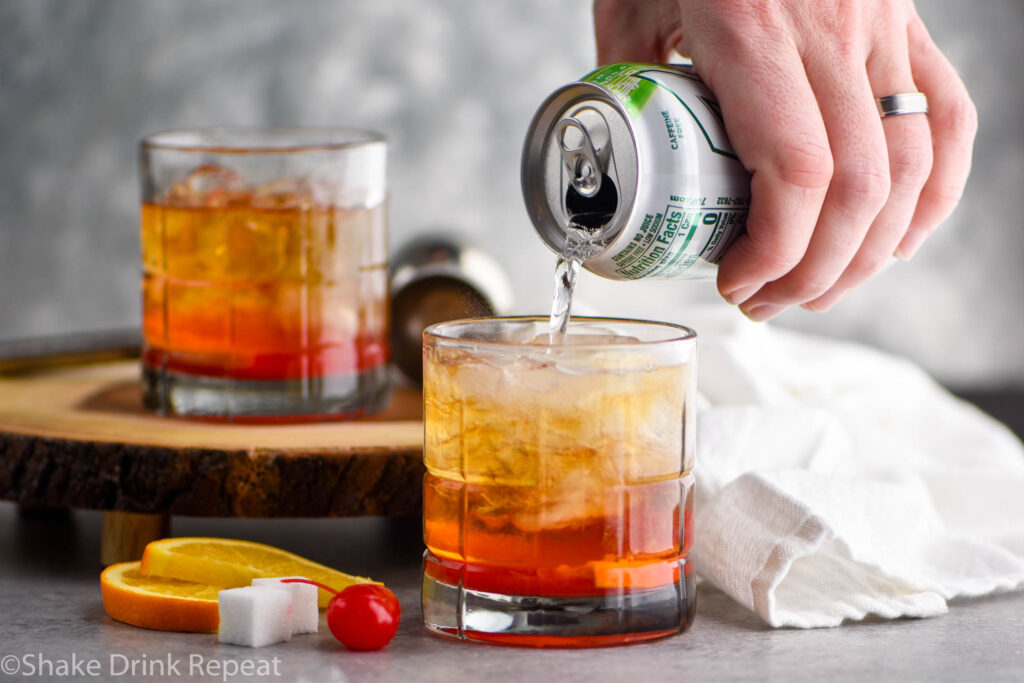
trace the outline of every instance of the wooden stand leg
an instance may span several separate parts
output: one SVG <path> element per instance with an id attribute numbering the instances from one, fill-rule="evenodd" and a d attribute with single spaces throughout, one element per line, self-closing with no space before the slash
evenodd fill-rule
<path id="1" fill-rule="evenodd" d="M 101 542 L 101 561 L 104 566 L 116 563 L 141 559 L 145 546 L 150 542 L 170 535 L 170 516 L 165 514 L 144 514 L 119 511 L 104 511 L 103 516 Z"/>

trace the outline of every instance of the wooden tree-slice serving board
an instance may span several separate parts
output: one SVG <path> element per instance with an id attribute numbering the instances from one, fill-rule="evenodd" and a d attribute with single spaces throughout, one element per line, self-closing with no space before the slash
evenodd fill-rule
<path id="1" fill-rule="evenodd" d="M 0 378 L 0 498 L 27 505 L 82 508 L 168 515 L 260 517 L 304 517 L 418 514 L 421 503 L 423 425 L 419 391 L 398 388 L 387 411 L 366 420 L 289 425 L 237 425 L 159 417 L 146 413 L 141 406 L 138 361 L 122 361 Z"/>

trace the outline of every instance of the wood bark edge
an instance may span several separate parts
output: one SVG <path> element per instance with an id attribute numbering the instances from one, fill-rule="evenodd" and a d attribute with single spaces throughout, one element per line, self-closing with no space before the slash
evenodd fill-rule
<path id="1" fill-rule="evenodd" d="M 318 451 L 298 454 L 293 451 L 180 448 L 72 440 L 0 431 L 0 498 L 23 504 L 160 514 L 220 517 L 321 517 L 376 515 L 399 516 L 420 514 L 422 495 L 423 455 L 419 449 L 362 449 L 357 453 Z"/>

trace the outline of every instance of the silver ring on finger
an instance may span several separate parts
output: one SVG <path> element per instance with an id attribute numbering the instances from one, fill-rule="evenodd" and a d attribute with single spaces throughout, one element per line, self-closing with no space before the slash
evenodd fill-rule
<path id="1" fill-rule="evenodd" d="M 928 114 L 928 103 L 926 95 L 921 92 L 910 92 L 908 93 L 900 93 L 876 98 L 877 107 L 881 118 L 898 115 L 909 114 Z"/>

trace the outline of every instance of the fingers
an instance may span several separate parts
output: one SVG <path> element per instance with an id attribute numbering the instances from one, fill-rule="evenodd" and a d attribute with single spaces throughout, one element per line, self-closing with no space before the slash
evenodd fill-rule
<path id="1" fill-rule="evenodd" d="M 740 306 L 742 311 L 754 320 L 766 320 L 790 305 L 808 302 L 822 295 L 835 284 L 859 250 L 872 224 L 889 197 L 890 179 L 884 134 L 864 66 L 864 56 L 856 49 L 837 51 L 832 42 L 811 43 L 803 61 L 809 81 L 818 104 L 832 154 L 834 170 L 827 192 L 804 255 L 787 273 L 765 285 Z"/>
<path id="2" fill-rule="evenodd" d="M 896 250 L 898 256 L 907 259 L 913 255 L 925 239 L 948 217 L 959 202 L 970 170 L 972 149 L 977 128 L 977 112 L 959 75 L 931 39 L 919 18 L 913 17 L 908 28 L 910 64 L 915 82 L 928 98 L 934 162 L 931 173 L 923 188 L 909 229 Z"/>
<path id="3" fill-rule="evenodd" d="M 718 289 L 730 303 L 741 303 L 765 284 L 787 274 L 804 256 L 832 175 L 832 161 L 826 132 L 796 49 L 754 36 L 752 42 L 715 41 L 731 58 L 718 60 L 715 55 L 694 54 L 694 61 L 719 100 L 733 147 L 751 174 L 752 205 L 744 233 L 730 246 L 719 265 Z M 777 52 L 768 56 L 760 46 L 775 44 Z"/>
<path id="4" fill-rule="evenodd" d="M 670 48 L 678 41 L 680 21 L 678 7 L 670 0 L 654 0 L 647 2 L 637 2 L 629 0 L 595 0 L 593 8 L 595 34 L 599 65 L 628 61 L 649 62 L 662 62 L 666 60 Z"/>
<path id="5" fill-rule="evenodd" d="M 877 96 L 920 89 L 929 95 L 930 112 L 927 116 L 914 114 L 887 117 L 883 122 L 888 147 L 892 188 L 889 200 L 875 221 L 859 251 L 839 281 L 823 296 L 805 305 L 808 310 L 825 311 L 843 298 L 851 289 L 865 281 L 881 269 L 891 254 L 907 260 L 957 205 L 968 175 L 977 120 L 974 108 L 959 77 L 928 36 L 919 19 L 915 17 L 910 20 L 905 34 L 907 38 L 905 52 L 892 46 L 905 44 L 895 39 L 884 42 L 868 62 L 868 71 Z"/>
<path id="6" fill-rule="evenodd" d="M 921 191 L 932 168 L 932 139 L 927 117 L 923 114 L 888 116 L 881 120 L 887 149 L 890 180 L 890 193 L 885 205 L 874 220 L 857 252 L 836 283 L 823 295 L 803 305 L 808 310 L 825 311 L 839 301 L 853 288 L 866 281 L 884 267 L 904 237 L 915 211 Z M 867 62 L 867 72 L 875 97 L 917 90 L 911 75 L 905 27 L 895 26 L 891 36 L 877 43 Z"/>

